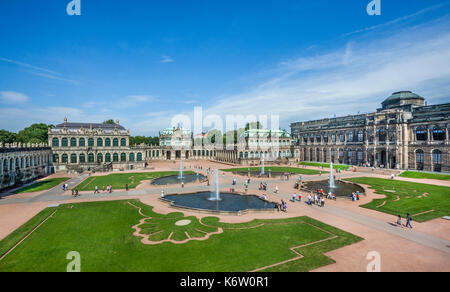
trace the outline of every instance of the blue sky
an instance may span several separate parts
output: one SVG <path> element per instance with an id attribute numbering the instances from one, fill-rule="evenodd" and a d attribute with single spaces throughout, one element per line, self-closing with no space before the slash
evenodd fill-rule
<path id="1" fill-rule="evenodd" d="M 0 128 L 16 131 L 34 122 L 59 123 L 66 117 L 73 122 L 101 122 L 109 118 L 118 119 L 135 135 L 156 135 L 160 129 L 170 126 L 171 118 L 178 114 L 191 115 L 195 106 L 202 106 L 205 114 L 216 114 L 223 117 L 228 114 L 278 114 L 282 128 L 288 129 L 291 122 L 373 111 L 394 91 L 411 90 L 427 98 L 429 104 L 450 102 L 450 1 L 418 0 L 382 0 L 382 16 L 368 16 L 365 9 L 370 0 L 261 1 L 249 0 L 172 1 L 134 0 L 82 0 L 82 16 L 68 16 L 65 9 L 70 0 L 1 0 L 0 8 Z"/>

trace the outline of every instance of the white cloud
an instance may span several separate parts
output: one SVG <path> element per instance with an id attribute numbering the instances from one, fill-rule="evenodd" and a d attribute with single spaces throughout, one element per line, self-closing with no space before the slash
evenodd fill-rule
<path id="1" fill-rule="evenodd" d="M 280 115 L 282 126 L 286 128 L 292 122 L 342 115 L 374 111 L 379 107 L 382 101 L 395 91 L 404 90 L 412 90 L 419 94 L 431 93 L 424 98 L 438 99 L 448 95 L 448 86 L 441 87 L 450 80 L 450 33 L 442 28 L 449 24 L 445 23 L 437 26 L 416 28 L 399 32 L 389 37 L 362 42 L 352 41 L 349 45 L 320 55 L 304 57 L 284 62 L 275 70 L 276 75 L 262 82 L 258 86 L 236 95 L 221 96 L 213 106 L 204 110 L 206 114 L 218 114 L 222 116 L 229 114 L 276 114 Z"/>
<path id="2" fill-rule="evenodd" d="M 160 64 L 161 63 L 170 63 L 175 61 L 170 57 L 166 55 L 165 55 L 161 56 Z"/>
<path id="3" fill-rule="evenodd" d="M 11 91 L 4 91 L 0 92 L 0 102 L 8 104 L 13 104 L 24 103 L 28 101 L 29 99 L 30 98 L 26 95 L 22 93 Z"/>
<path id="4" fill-rule="evenodd" d="M 77 81 L 73 80 L 62 77 L 60 73 L 44 68 L 25 63 L 5 58 L 1 57 L 0 56 L 0 61 L 2 61 L 8 63 L 13 64 L 22 68 L 25 68 L 24 72 L 37 76 L 42 77 L 47 79 L 61 81 L 73 84 L 81 84 Z"/>

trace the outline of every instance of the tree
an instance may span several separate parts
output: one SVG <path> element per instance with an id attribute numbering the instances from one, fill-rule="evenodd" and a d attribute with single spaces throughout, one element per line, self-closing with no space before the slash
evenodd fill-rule
<path id="1" fill-rule="evenodd" d="M 103 122 L 103 124 L 105 124 L 114 125 L 115 123 L 116 122 L 112 119 L 110 119 L 108 120 Z"/>
<path id="2" fill-rule="evenodd" d="M 47 143 L 48 141 L 48 129 L 52 127 L 52 125 L 48 125 L 41 123 L 39 124 L 34 124 L 29 127 L 22 130 L 17 134 L 17 138 L 18 142 L 25 143 Z"/>
<path id="3" fill-rule="evenodd" d="M 8 143 L 12 143 L 17 142 L 17 134 L 4 130 L 0 130 L 0 143 L 4 143 L 2 144 Z"/>

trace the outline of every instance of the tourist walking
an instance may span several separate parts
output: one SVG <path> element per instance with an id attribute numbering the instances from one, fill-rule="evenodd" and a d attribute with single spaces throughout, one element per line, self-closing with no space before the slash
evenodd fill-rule
<path id="1" fill-rule="evenodd" d="M 411 224 L 411 220 L 412 220 L 410 215 L 408 212 L 407 216 L 407 220 L 406 227 L 410 227 L 412 229 L 413 228 Z"/>
<path id="2" fill-rule="evenodd" d="M 99 190 L 98 186 L 95 186 L 94 194 L 99 194 Z"/>
<path id="3" fill-rule="evenodd" d="M 125 187 L 127 193 L 129 191 L 129 187 L 127 183 Z"/>
<path id="4" fill-rule="evenodd" d="M 402 222 L 402 218 L 401 215 L 398 215 L 397 225 L 403 228 Z"/>

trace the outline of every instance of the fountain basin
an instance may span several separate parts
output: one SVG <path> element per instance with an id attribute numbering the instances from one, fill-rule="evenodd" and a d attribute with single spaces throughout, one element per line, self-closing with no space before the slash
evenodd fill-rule
<path id="1" fill-rule="evenodd" d="M 183 174 L 183 178 L 180 179 L 178 175 L 167 176 L 159 178 L 154 179 L 151 183 L 153 185 L 159 185 L 157 186 L 166 185 L 177 184 L 181 184 L 181 182 L 188 183 L 193 183 L 197 181 L 198 179 L 201 183 L 205 180 L 205 176 L 204 176 L 200 174 Z"/>
<path id="2" fill-rule="evenodd" d="M 349 183 L 341 181 L 335 181 L 336 188 L 329 188 L 329 180 L 324 181 L 313 181 L 305 182 L 305 189 L 315 193 L 317 192 L 317 189 L 322 189 L 327 196 L 330 191 L 336 195 L 336 197 L 346 198 L 350 199 L 353 192 L 358 192 L 359 190 L 360 195 L 364 195 L 365 191 L 363 187 L 353 183 Z"/>
<path id="3" fill-rule="evenodd" d="M 221 192 L 220 195 L 221 201 L 211 201 L 211 192 L 198 192 L 196 193 L 185 194 L 167 195 L 165 196 L 164 200 L 171 202 L 173 207 L 178 207 L 192 209 L 215 212 L 230 212 L 253 211 L 273 211 L 276 207 L 275 203 L 264 201 L 256 195 L 242 195 L 235 193 L 231 193 Z"/>

